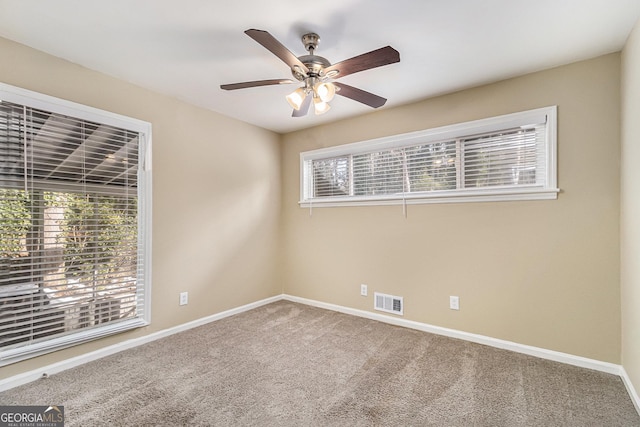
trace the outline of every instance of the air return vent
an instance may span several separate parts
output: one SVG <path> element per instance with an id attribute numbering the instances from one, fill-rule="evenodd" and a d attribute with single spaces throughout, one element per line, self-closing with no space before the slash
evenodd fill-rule
<path id="1" fill-rule="evenodd" d="M 400 315 L 403 315 L 403 298 L 401 297 L 384 294 L 375 292 L 374 297 L 374 308 L 377 310 Z"/>

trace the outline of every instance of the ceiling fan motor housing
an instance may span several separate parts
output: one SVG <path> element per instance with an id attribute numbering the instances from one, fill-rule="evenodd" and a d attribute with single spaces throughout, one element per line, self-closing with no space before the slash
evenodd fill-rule
<path id="1" fill-rule="evenodd" d="M 311 54 L 298 57 L 298 60 L 304 64 L 309 70 L 306 74 L 303 70 L 295 66 L 291 70 L 293 76 L 300 81 L 304 81 L 308 78 L 324 77 L 324 69 L 332 65 L 326 58 L 316 55 L 313 53 L 320 41 L 319 35 L 315 33 L 309 33 L 302 36 L 302 42 L 306 49 Z"/>

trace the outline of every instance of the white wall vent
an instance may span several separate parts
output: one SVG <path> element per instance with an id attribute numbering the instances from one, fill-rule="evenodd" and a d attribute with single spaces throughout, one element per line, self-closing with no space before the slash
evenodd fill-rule
<path id="1" fill-rule="evenodd" d="M 401 297 L 384 294 L 376 292 L 374 294 L 374 309 L 394 314 L 403 315 L 403 298 Z"/>

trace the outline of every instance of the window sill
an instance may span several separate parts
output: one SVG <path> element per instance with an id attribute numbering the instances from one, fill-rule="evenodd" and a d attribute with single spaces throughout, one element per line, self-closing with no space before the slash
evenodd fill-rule
<path id="1" fill-rule="evenodd" d="M 139 318 L 135 318 L 124 321 L 111 324 L 96 328 L 91 328 L 77 333 L 46 340 L 36 344 L 28 345 L 0 352 L 0 366 L 4 366 L 10 364 L 49 353 L 55 351 L 81 344 L 104 337 L 149 325 L 147 321 Z"/>
<path id="2" fill-rule="evenodd" d="M 319 199 L 298 201 L 300 207 L 305 208 L 352 206 L 367 206 L 388 205 L 446 203 L 490 202 L 513 201 L 544 200 L 555 200 L 560 190 L 556 188 L 550 189 L 535 189 L 513 189 L 497 191 L 489 191 L 483 190 L 473 191 L 438 192 L 406 195 L 404 196 L 396 194 L 376 197 L 330 197 Z"/>

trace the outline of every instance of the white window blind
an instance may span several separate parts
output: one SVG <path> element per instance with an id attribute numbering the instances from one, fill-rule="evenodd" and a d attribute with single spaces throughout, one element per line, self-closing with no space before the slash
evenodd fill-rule
<path id="1" fill-rule="evenodd" d="M 13 96 L 18 102 L 7 101 L 5 93 L 0 104 L 0 272 L 0 364 L 10 363 L 34 355 L 147 324 L 149 320 L 147 219 L 149 214 L 145 191 L 150 171 L 145 162 L 148 157 L 150 132 L 133 119 L 128 128 L 126 119 L 92 109 L 88 114 L 79 105 L 59 101 L 63 114 L 56 112 L 56 100 L 47 97 L 49 109 L 35 108 L 29 98 Z M 70 105 L 89 118 L 67 115 Z"/>
<path id="2" fill-rule="evenodd" d="M 529 199 L 557 198 L 555 156 L 556 108 L 550 107 L 536 110 L 424 131 L 301 153 L 301 205 L 330 206 L 341 204 L 412 203 Z"/>

